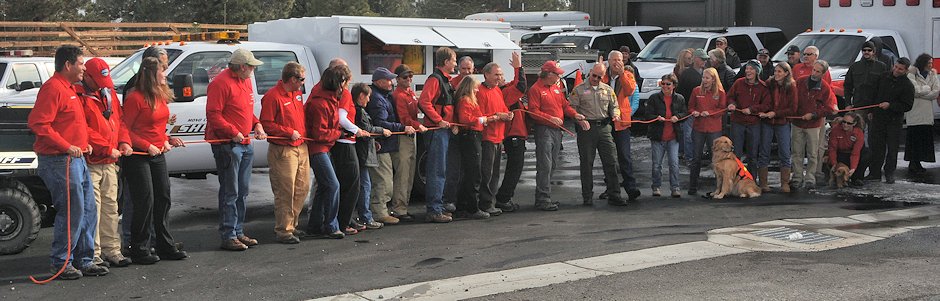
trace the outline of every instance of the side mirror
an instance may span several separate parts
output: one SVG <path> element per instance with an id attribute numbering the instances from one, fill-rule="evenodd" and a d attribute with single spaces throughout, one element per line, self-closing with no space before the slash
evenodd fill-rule
<path id="1" fill-rule="evenodd" d="M 175 97 L 174 102 L 192 102 L 195 98 L 193 91 L 193 78 L 191 74 L 177 74 L 172 79 L 174 95 Z"/>

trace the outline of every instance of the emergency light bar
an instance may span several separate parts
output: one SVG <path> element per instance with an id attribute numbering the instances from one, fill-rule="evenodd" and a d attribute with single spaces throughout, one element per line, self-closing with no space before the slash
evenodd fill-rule
<path id="1" fill-rule="evenodd" d="M 196 33 L 188 34 L 174 35 L 172 39 L 175 42 L 207 41 L 239 41 L 241 33 L 236 31 L 222 31 L 220 32 L 212 32 Z"/>

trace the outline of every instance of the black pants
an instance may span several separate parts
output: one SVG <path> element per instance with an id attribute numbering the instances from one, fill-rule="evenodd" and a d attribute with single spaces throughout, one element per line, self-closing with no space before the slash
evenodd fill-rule
<path id="1" fill-rule="evenodd" d="M 869 127 L 869 134 L 871 153 L 870 175 L 874 177 L 888 176 L 892 176 L 897 166 L 897 157 L 899 149 L 900 139 L 902 129 L 903 119 L 898 119 L 879 115 L 875 115 Z"/>
<path id="2" fill-rule="evenodd" d="M 461 153 L 462 155 L 461 145 L 459 141 L 462 138 L 454 137 L 458 142 L 454 143 L 449 143 L 448 145 L 446 161 L 445 182 L 443 197 L 443 203 L 456 203 L 458 199 L 457 195 L 463 174 L 461 168 Z"/>
<path id="3" fill-rule="evenodd" d="M 496 201 L 502 203 L 510 202 L 514 194 L 517 185 L 520 179 L 524 163 L 524 156 L 526 149 L 524 137 L 507 137 L 503 142 L 507 157 L 505 172 L 504 177 L 496 195 Z"/>
<path id="4" fill-rule="evenodd" d="M 360 192 L 359 173 L 359 164 L 355 144 L 342 143 L 338 142 L 331 149 L 331 158 L 336 176 L 340 184 L 340 198 L 337 219 L 341 230 L 349 225 L 356 207 Z"/>
<path id="5" fill-rule="evenodd" d="M 481 181 L 481 151 L 482 153 L 481 140 L 482 136 L 480 132 L 472 131 L 464 131 L 457 135 L 460 152 L 461 161 L 460 163 L 462 175 L 460 181 L 459 190 L 457 193 L 457 209 L 469 213 L 474 213 L 484 208 L 480 208 L 478 195 Z"/>
<path id="6" fill-rule="evenodd" d="M 862 180 L 864 177 L 864 171 L 870 159 L 870 151 L 868 147 L 863 147 L 860 153 L 860 156 L 858 164 L 856 168 L 856 172 L 849 178 L 852 180 Z M 837 163 L 842 163 L 848 166 L 851 166 L 851 153 L 839 152 L 837 154 Z M 826 170 L 827 171 L 833 167 L 829 166 Z"/>
<path id="7" fill-rule="evenodd" d="M 131 234 L 130 245 L 133 252 L 143 252 L 148 254 L 152 243 L 154 248 L 159 252 L 172 252 L 174 248 L 174 241 L 168 230 L 168 213 L 171 205 L 170 186 L 165 156 L 132 155 L 124 159 L 122 174 L 124 174 L 127 182 L 128 195 L 133 203 L 133 217 L 131 221 Z"/>

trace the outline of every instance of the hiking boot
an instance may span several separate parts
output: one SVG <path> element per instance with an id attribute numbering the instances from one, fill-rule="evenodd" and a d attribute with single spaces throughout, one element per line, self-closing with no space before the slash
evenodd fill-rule
<path id="1" fill-rule="evenodd" d="M 662 196 L 662 193 L 660 188 L 653 188 L 652 191 L 652 196 L 658 197 Z"/>
<path id="2" fill-rule="evenodd" d="M 628 204 L 628 202 L 619 197 L 611 197 L 613 198 L 608 198 L 607 203 L 611 206 L 627 206 Z"/>
<path id="3" fill-rule="evenodd" d="M 110 267 L 125 267 L 129 266 L 132 262 L 130 259 L 125 257 L 119 253 L 118 254 L 111 256 L 102 256 L 104 261 L 109 263 Z"/>
<path id="4" fill-rule="evenodd" d="M 537 203 L 536 208 L 543 211 L 557 211 L 558 207 L 556 203 L 552 202 L 544 202 L 539 204 L 538 205 Z"/>
<path id="5" fill-rule="evenodd" d="M 496 202 L 495 207 L 503 211 L 504 212 L 512 212 L 516 211 L 519 207 L 518 204 L 516 204 L 511 201 L 506 201 L 508 202 Z"/>
<path id="6" fill-rule="evenodd" d="M 63 280 L 74 280 L 79 279 L 83 277 L 83 273 L 71 265 L 67 265 L 63 271 L 56 279 Z M 49 267 L 51 272 L 54 276 L 54 274 L 58 273 L 61 267 L 53 266 Z"/>
<path id="7" fill-rule="evenodd" d="M 149 250 L 132 249 L 129 254 L 131 260 L 134 264 L 145 265 L 150 265 L 160 261 L 160 258 L 154 255 Z"/>
<path id="8" fill-rule="evenodd" d="M 159 251 L 157 252 L 157 256 L 162 260 L 181 260 L 187 258 L 188 258 L 188 254 L 184 251 L 173 249 L 175 250 L 170 250 L 166 252 Z"/>
<path id="9" fill-rule="evenodd" d="M 259 244 L 258 240 L 249 237 L 245 235 L 241 235 L 236 238 L 240 241 L 240 242 L 249 247 L 254 246 Z"/>
<path id="10" fill-rule="evenodd" d="M 366 223 L 363 225 L 367 228 L 365 229 L 380 229 L 384 227 L 384 224 L 380 222 L 374 221 L 370 221 Z"/>
<path id="11" fill-rule="evenodd" d="M 91 264 L 81 269 L 81 272 L 83 276 L 104 276 L 108 274 L 109 274 L 109 269 L 106 267 L 99 265 L 93 264 Z"/>
<path id="12" fill-rule="evenodd" d="M 491 216 L 497 216 L 501 215 L 503 211 L 502 210 L 498 208 L 493 207 L 488 209 L 487 209 L 483 212 L 487 213 Z"/>
<path id="13" fill-rule="evenodd" d="M 406 213 L 407 214 L 393 214 L 392 216 L 398 219 L 398 221 L 403 222 L 412 222 L 415 220 L 414 216 L 411 215 Z"/>
<path id="14" fill-rule="evenodd" d="M 225 239 L 227 240 L 223 240 L 220 246 L 221 249 L 233 251 L 244 251 L 248 249 L 248 246 L 247 246 L 239 240 L 237 239 Z M 131 259 L 137 264 L 137 260 L 134 258 Z"/>
<path id="15" fill-rule="evenodd" d="M 632 190 L 628 190 L 628 200 L 629 202 L 633 202 L 637 200 L 637 199 L 641 194 L 641 192 L 637 189 L 630 189 Z"/>
<path id="16" fill-rule="evenodd" d="M 427 222 L 436 223 L 448 223 L 452 221 L 452 217 L 446 215 L 442 213 L 430 213 L 426 216 L 426 220 Z"/>
<path id="17" fill-rule="evenodd" d="M 391 216 L 381 216 L 383 217 L 379 217 L 375 218 L 375 221 L 380 222 L 387 225 L 394 225 L 399 223 L 401 219 Z"/>

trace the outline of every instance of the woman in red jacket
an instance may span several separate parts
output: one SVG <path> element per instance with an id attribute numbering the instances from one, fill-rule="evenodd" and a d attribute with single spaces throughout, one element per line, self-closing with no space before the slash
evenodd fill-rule
<path id="1" fill-rule="evenodd" d="M 146 58 L 142 60 L 135 88 L 125 99 L 123 121 L 128 130 L 131 146 L 137 152 L 145 152 L 147 155 L 135 154 L 124 159 L 122 172 L 127 180 L 128 189 L 133 205 L 133 216 L 131 220 L 130 257 L 133 264 L 153 264 L 160 260 L 179 260 L 188 257 L 185 252 L 177 249 L 168 228 L 168 214 L 171 202 L 168 172 L 164 154 L 174 147 L 184 146 L 180 138 L 171 138 L 166 135 L 166 126 L 170 113 L 167 105 L 173 98 L 173 94 L 167 85 L 164 73 L 167 67 L 155 58 Z M 152 243 L 156 251 L 156 256 L 150 252 Z"/>
<path id="2" fill-rule="evenodd" d="M 313 139 L 307 143 L 310 158 L 309 162 L 314 174 L 316 186 L 307 228 L 308 234 L 322 237 L 340 239 L 345 237 L 339 226 L 338 218 L 339 194 L 340 184 L 334 170 L 329 151 L 342 134 L 339 123 L 338 107 L 340 97 L 347 87 L 352 72 L 344 64 L 325 69 L 320 82 L 312 90 L 304 109 L 307 138 Z"/>
<path id="3" fill-rule="evenodd" d="M 461 162 L 461 167 L 463 171 L 458 192 L 457 216 L 478 219 L 485 219 L 490 217 L 489 213 L 480 210 L 478 196 L 482 176 L 481 172 L 482 132 L 486 124 L 497 120 L 496 115 L 490 116 L 484 116 L 476 97 L 480 84 L 473 78 L 468 76 L 462 80 L 456 89 L 454 98 L 458 99 L 456 109 L 458 122 L 467 126 L 459 129 L 453 127 L 459 145 Z"/>
<path id="4" fill-rule="evenodd" d="M 776 138 L 780 165 L 781 184 L 780 191 L 786 193 L 790 192 L 791 146 L 791 131 L 790 124 L 787 117 L 796 115 L 797 97 L 796 83 L 793 77 L 790 65 L 785 62 L 777 64 L 772 77 L 767 84 L 771 98 L 769 111 L 757 114 L 761 119 L 761 139 L 759 148 L 758 163 L 758 168 L 767 168 L 770 163 L 770 156 L 772 141 Z"/>
<path id="5" fill-rule="evenodd" d="M 704 71 L 701 85 L 693 89 L 688 106 L 691 115 L 695 117 L 695 121 L 693 125 L 693 152 L 695 157 L 691 158 L 689 190 L 688 194 L 693 196 L 697 193 L 698 181 L 704 149 L 711 149 L 713 141 L 722 135 L 722 118 L 725 114 L 717 112 L 727 107 L 726 93 L 719 79 L 716 69 L 709 68 Z"/>

